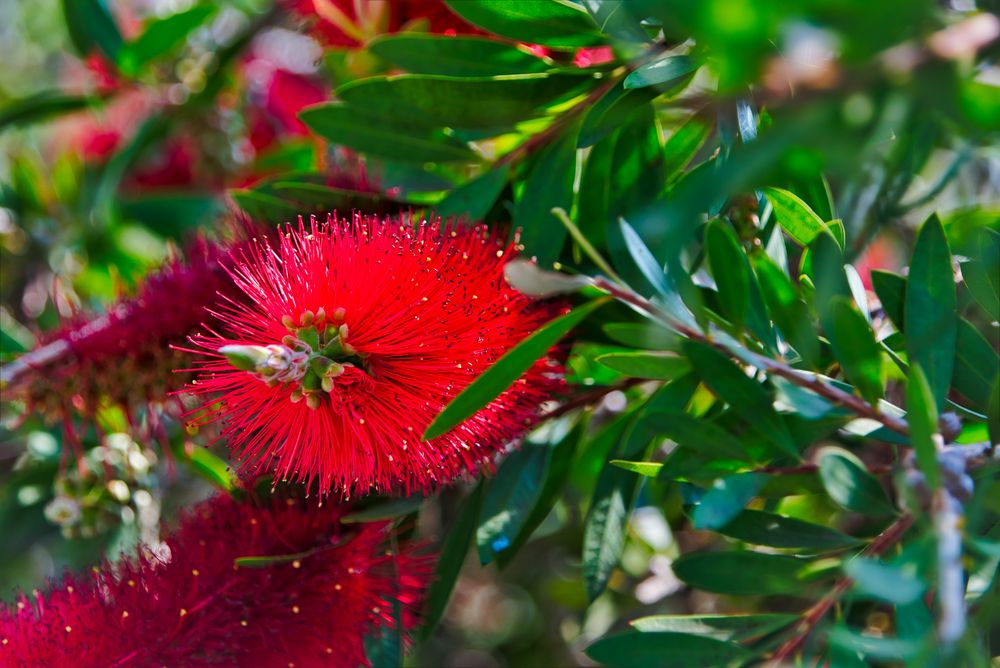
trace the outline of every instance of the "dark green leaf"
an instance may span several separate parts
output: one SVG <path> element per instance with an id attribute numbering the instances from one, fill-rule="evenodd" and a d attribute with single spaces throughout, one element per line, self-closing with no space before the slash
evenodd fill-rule
<path id="1" fill-rule="evenodd" d="M 928 219 L 919 232 L 907 280 L 904 308 L 904 332 L 910 364 L 919 364 L 926 376 L 937 408 L 942 406 L 950 387 L 954 365 L 957 330 L 956 307 L 956 292 L 949 248 L 940 220 L 936 215 Z"/>
<path id="2" fill-rule="evenodd" d="M 449 403 L 428 426 L 422 437 L 425 441 L 445 434 L 498 396 L 514 382 L 566 334 L 595 310 L 606 303 L 607 299 L 603 298 L 586 303 L 551 321 L 520 342 L 478 377 Z"/>
<path id="3" fill-rule="evenodd" d="M 672 282 L 641 238 L 626 220 L 619 218 L 619 224 L 628 252 L 639 269 L 642 275 L 654 288 L 664 300 L 664 307 L 668 314 L 676 320 L 689 326 L 696 326 L 695 320 L 681 298 Z"/>
<path id="4" fill-rule="evenodd" d="M 798 619 L 795 614 L 769 614 L 707 615 L 657 615 L 639 618 L 631 621 L 630 625 L 637 630 L 643 632 L 677 632 L 694 634 L 699 636 L 739 642 L 769 634 L 792 623 Z"/>
<path id="5" fill-rule="evenodd" d="M 525 182 L 514 213 L 514 223 L 521 231 L 520 241 L 524 245 L 527 256 L 535 256 L 541 266 L 546 267 L 559 258 L 568 232 L 551 210 L 558 207 L 567 212 L 572 206 L 574 194 L 573 189 L 576 159 L 575 132 L 569 131 L 543 151 L 532 167 Z"/>
<path id="6" fill-rule="evenodd" d="M 937 435 L 938 429 L 938 409 L 929 383 L 919 363 L 910 363 L 906 394 L 907 421 L 909 426 L 911 444 L 914 449 L 919 467 L 924 474 L 927 483 L 933 490 L 940 486 L 940 469 L 937 455 L 938 449 L 935 441 L 941 437 Z"/>
<path id="7" fill-rule="evenodd" d="M 234 566 L 246 568 L 266 568 L 271 566 L 289 563 L 309 557 L 314 554 L 316 550 L 310 550 L 299 553 L 269 556 L 248 556 L 235 558 L 233 561 Z"/>
<path id="8" fill-rule="evenodd" d="M 859 654 L 869 660 L 860 665 L 871 666 L 871 660 L 883 659 L 888 661 L 895 662 L 899 665 L 914 665 L 907 661 L 914 658 L 920 650 L 922 643 L 918 640 L 903 639 L 892 637 L 881 637 L 854 632 L 842 626 L 837 626 L 829 632 L 829 641 L 833 648 L 842 648 L 849 651 L 855 655 Z"/>
<path id="9" fill-rule="evenodd" d="M 434 208 L 435 213 L 445 219 L 452 216 L 459 217 L 466 217 L 471 220 L 482 220 L 490 210 L 507 184 L 509 168 L 506 164 L 487 171 L 477 177 L 462 184 L 453 190 L 440 202 Z"/>
<path id="10" fill-rule="evenodd" d="M 916 601 L 926 590 L 926 585 L 913 573 L 906 573 L 898 567 L 890 566 L 869 558 L 857 557 L 844 563 L 844 571 L 852 579 L 857 590 L 895 605 L 905 605 Z"/>
<path id="11" fill-rule="evenodd" d="M 359 523 L 391 519 L 404 516 L 419 511 L 425 499 L 421 496 L 409 496 L 385 501 L 364 509 L 346 515 L 341 519 L 341 523 Z"/>
<path id="12" fill-rule="evenodd" d="M 63 0 L 62 4 L 67 28 L 72 42 L 80 56 L 89 56 L 96 47 L 113 62 L 116 62 L 124 41 L 104 0 Z"/>
<path id="13" fill-rule="evenodd" d="M 529 443 L 507 457 L 499 469 L 494 479 L 489 482 L 476 536 L 479 558 L 482 565 L 489 564 L 495 556 L 508 549 L 522 529 L 541 492 L 544 481 L 549 447 Z"/>
<path id="14" fill-rule="evenodd" d="M 814 366 L 820 351 L 820 344 L 807 307 L 803 301 L 786 273 L 766 255 L 757 253 L 753 256 L 754 264 L 763 296 L 775 322 L 788 342 L 809 366 Z"/>
<path id="15" fill-rule="evenodd" d="M 357 124 L 363 126 L 379 125 L 386 132 L 408 118 L 412 123 L 472 130 L 501 131 L 523 121 L 543 115 L 546 106 L 582 92 L 591 81 L 582 71 L 578 73 L 507 75 L 497 77 L 459 78 L 435 75 L 376 76 L 344 84 L 336 90 L 336 98 L 367 113 L 381 108 L 386 114 L 395 114 L 383 123 L 374 123 L 370 117 Z"/>
<path id="16" fill-rule="evenodd" d="M 711 592 L 735 595 L 801 594 L 805 584 L 798 576 L 799 571 L 809 563 L 793 557 L 745 551 L 741 552 L 701 552 L 686 554 L 673 563 L 674 575 L 692 587 Z"/>
<path id="17" fill-rule="evenodd" d="M 753 473 L 744 473 L 717 479 L 702 497 L 692 513 L 692 520 L 696 529 L 716 529 L 727 524 L 744 510 L 745 506 L 755 495 L 766 480 L 766 476 Z"/>
<path id="18" fill-rule="evenodd" d="M 623 125 L 636 110 L 650 102 L 659 93 L 654 89 L 627 90 L 621 86 L 616 86 L 603 95 L 600 99 L 589 108 L 583 120 L 578 140 L 578 147 L 583 148 L 591 146 Z"/>
<path id="19" fill-rule="evenodd" d="M 94 100 L 84 96 L 68 95 L 55 91 L 43 91 L 24 98 L 18 99 L 4 106 L 0 111 L 0 130 L 8 126 L 25 125 L 44 120 L 52 116 L 75 111 L 85 108 Z"/>
<path id="20" fill-rule="evenodd" d="M 587 14 L 574 6 L 550 0 L 520 0 L 513 2 L 506 0 L 449 0 L 447 3 L 450 9 L 470 23 L 495 34 L 520 42 L 555 47 L 579 47 L 597 45 L 601 40 L 594 23 Z"/>
<path id="21" fill-rule="evenodd" d="M 719 533 L 745 542 L 777 548 L 802 548 L 822 550 L 833 549 L 855 544 L 857 540 L 832 528 L 794 518 L 748 508 L 722 527 L 716 529 Z"/>
<path id="22" fill-rule="evenodd" d="M 680 412 L 658 412 L 647 414 L 646 421 L 651 428 L 675 441 L 679 447 L 697 453 L 704 458 L 731 459 L 747 462 L 749 454 L 737 437 L 715 423 L 704 419 L 697 419 Z"/>
<path id="23" fill-rule="evenodd" d="M 436 564 L 434 577 L 428 590 L 424 612 L 422 619 L 421 638 L 429 637 L 446 610 L 451 593 L 458 578 L 470 544 L 475 533 L 484 494 L 485 484 L 481 481 L 474 491 L 465 499 L 457 516 L 449 529 Z"/>
<path id="24" fill-rule="evenodd" d="M 597 361 L 621 373 L 635 377 L 665 380 L 672 380 L 689 372 L 691 367 L 686 359 L 677 355 L 668 353 L 640 352 L 612 353 L 599 356 Z"/>
<path id="25" fill-rule="evenodd" d="M 875 406 L 883 394 L 884 380 L 882 365 L 881 347 L 875 340 L 874 334 L 867 320 L 855 309 L 850 300 L 837 294 L 827 306 L 824 327 L 832 345 L 834 353 L 848 379 L 868 402 Z"/>
<path id="26" fill-rule="evenodd" d="M 963 317 L 958 322 L 955 366 L 952 380 L 955 389 L 974 403 L 977 408 L 985 411 L 988 405 L 992 382 L 1000 373 L 1000 360 L 996 351 L 979 331 Z"/>
<path id="27" fill-rule="evenodd" d="M 835 296 L 851 297 L 851 291 L 845 271 L 842 248 L 831 233 L 822 233 L 816 237 L 804 256 L 808 259 L 808 272 L 815 290 L 812 301 L 815 309 L 824 319 L 832 301 Z"/>
<path id="28" fill-rule="evenodd" d="M 544 60 L 518 47 L 489 38 L 467 35 L 451 36 L 414 33 L 400 33 L 378 37 L 369 43 L 368 51 L 402 69 L 415 74 L 432 74 L 465 77 L 482 77 L 512 74 L 526 74 L 543 72 L 551 67 Z"/>
<path id="29" fill-rule="evenodd" d="M 886 271 L 872 270 L 871 275 L 872 285 L 886 315 L 899 330 L 903 331 L 904 326 L 903 317 L 906 286 L 906 279 L 898 275 Z"/>
<path id="30" fill-rule="evenodd" d="M 602 32 L 618 41 L 636 44 L 642 44 L 651 41 L 649 36 L 638 19 L 629 11 L 625 0 L 583 0 L 583 5 L 586 9 Z"/>
<path id="31" fill-rule="evenodd" d="M 778 451 L 798 459 L 800 455 L 787 427 L 775 411 L 772 398 L 764 387 L 744 374 L 741 369 L 721 353 L 707 345 L 693 341 L 685 341 L 684 351 L 701 378 L 717 397 L 729 404 L 732 410 L 770 439 Z"/>
<path id="32" fill-rule="evenodd" d="M 824 222 L 806 203 L 793 193 L 779 188 L 765 188 L 764 192 L 771 204 L 778 222 L 791 238 L 801 245 L 806 246 L 810 245 L 820 233 L 828 229 Z"/>
<path id="33" fill-rule="evenodd" d="M 699 63 L 688 55 L 677 55 L 667 57 L 641 66 L 629 74 L 624 81 L 624 88 L 631 89 L 653 86 L 662 89 L 672 87 L 682 78 L 698 69 Z"/>
<path id="34" fill-rule="evenodd" d="M 586 649 L 586 654 L 592 659 L 608 666 L 627 668 L 698 668 L 727 665 L 752 658 L 753 653 L 739 645 L 707 636 L 665 631 L 638 632 L 633 631 L 600 639 Z"/>
<path id="35" fill-rule="evenodd" d="M 151 22 L 140 36 L 123 47 L 118 56 L 118 64 L 124 72 L 134 75 L 141 71 L 144 66 L 162 56 L 166 55 L 175 47 L 182 43 L 189 34 L 204 23 L 217 9 L 211 5 L 197 5 L 188 10 Z"/>
<path id="36" fill-rule="evenodd" d="M 829 447 L 821 450 L 819 458 L 819 467 L 820 477 L 829 497 L 846 509 L 863 514 L 875 516 L 895 515 L 895 510 L 877 479 L 868 472 L 860 460 L 850 453 L 838 448 Z"/>
<path id="37" fill-rule="evenodd" d="M 979 304 L 993 320 L 1000 320 L 1000 234 L 989 229 L 981 229 L 975 243 L 977 253 L 976 257 L 962 264 L 962 273 L 970 292 Z"/>
<path id="38" fill-rule="evenodd" d="M 717 297 L 723 314 L 734 326 L 737 330 L 741 330 L 747 318 L 750 304 L 750 270 L 741 244 L 729 225 L 717 218 L 707 226 L 705 234 L 705 245 L 712 274 L 718 289 Z"/>
<path id="39" fill-rule="evenodd" d="M 439 130 L 415 123 L 407 123 L 393 119 L 383 118 L 371 108 L 357 108 L 338 102 L 309 107 L 298 115 L 313 131 L 336 144 L 381 157 L 413 162 L 469 162 L 477 160 L 477 156 L 465 143 L 446 135 Z"/>
<path id="40" fill-rule="evenodd" d="M 290 203 L 275 196 L 250 190 L 230 190 L 229 194 L 239 207 L 253 219 L 264 221 L 273 224 L 296 220 L 300 212 L 298 208 Z"/>
<path id="41" fill-rule="evenodd" d="M 676 348 L 678 340 L 676 335 L 664 327 L 647 322 L 641 323 L 609 323 L 602 326 L 602 330 L 610 339 L 631 347 L 658 350 L 668 350 Z"/>

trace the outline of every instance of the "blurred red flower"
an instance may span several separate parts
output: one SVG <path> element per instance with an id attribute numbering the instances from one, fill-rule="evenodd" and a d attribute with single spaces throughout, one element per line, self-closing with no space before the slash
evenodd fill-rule
<path id="1" fill-rule="evenodd" d="M 286 0 L 290 10 L 310 23 L 311 34 L 328 46 L 343 47 L 358 47 L 377 35 L 395 33 L 418 22 L 426 22 L 425 31 L 438 34 L 480 34 L 479 30 L 454 14 L 442 0 Z"/>
<path id="2" fill-rule="evenodd" d="M 146 553 L 95 569 L 92 574 L 67 576 L 58 588 L 32 599 L 22 595 L 13 607 L 0 606 L 0 664 L 25 668 L 78 668 L 186 666 L 345 667 L 368 666 L 363 643 L 364 636 L 381 627 L 413 628 L 430 573 L 431 558 L 417 554 L 411 544 L 398 551 L 386 551 L 386 524 L 342 525 L 343 508 L 329 503 L 317 509 L 291 499 L 262 506 L 220 495 L 198 506 L 164 542 L 163 557 Z M 236 560 L 244 557 L 275 558 L 261 563 L 238 565 Z"/>

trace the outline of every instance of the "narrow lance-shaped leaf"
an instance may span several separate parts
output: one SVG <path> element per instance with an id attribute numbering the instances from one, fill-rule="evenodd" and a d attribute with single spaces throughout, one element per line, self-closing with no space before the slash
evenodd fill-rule
<path id="1" fill-rule="evenodd" d="M 433 74 L 466 77 L 535 73 L 544 71 L 552 67 L 546 61 L 518 47 L 484 37 L 468 35 L 451 36 L 405 32 L 377 37 L 368 44 L 368 51 L 402 69 L 414 74 Z"/>
<path id="2" fill-rule="evenodd" d="M 785 338 L 809 366 L 815 366 L 819 356 L 820 344 L 807 307 L 800 297 L 788 276 L 777 264 L 766 255 L 756 254 L 754 258 L 754 265 L 759 281 L 760 287 L 772 317 Z"/>
<path id="3" fill-rule="evenodd" d="M 723 535 L 753 544 L 781 548 L 803 548 L 821 550 L 838 548 L 858 543 L 856 539 L 829 527 L 795 518 L 757 510 L 747 509 L 730 521 L 716 530 Z"/>
<path id="4" fill-rule="evenodd" d="M 779 224 L 797 243 L 803 246 L 809 246 L 820 233 L 827 229 L 826 224 L 805 202 L 793 193 L 779 188 L 765 188 L 764 192 L 772 206 L 775 215 Z"/>
<path id="5" fill-rule="evenodd" d="M 608 298 L 601 298 L 582 305 L 548 323 L 514 347 L 478 377 L 447 405 L 425 430 L 422 440 L 429 440 L 445 434 L 494 399 L 513 383 L 566 334 L 581 322 L 596 309 L 607 303 Z"/>
<path id="6" fill-rule="evenodd" d="M 573 188 L 576 161 L 575 132 L 567 131 L 560 139 L 546 148 L 534 163 L 524 185 L 513 216 L 515 226 L 521 229 L 520 239 L 528 256 L 535 256 L 541 266 L 546 267 L 559 258 L 568 231 L 551 210 L 557 207 L 567 211 L 571 209 L 574 197 Z"/>
<path id="7" fill-rule="evenodd" d="M 526 444 L 518 451 L 513 453 L 505 459 L 493 480 L 489 481 L 476 537 L 479 558 L 482 565 L 490 564 L 496 556 L 510 548 L 525 523 L 541 492 L 544 480 L 548 449 L 545 445 Z"/>
<path id="8" fill-rule="evenodd" d="M 574 6 L 550 0 L 520 0 L 513 2 L 506 0 L 447 0 L 449 8 L 468 22 L 490 32 L 519 42 L 556 47 L 575 47 L 590 46 L 601 42 L 601 38 L 592 19 L 582 10 Z"/>
<path id="9" fill-rule="evenodd" d="M 790 556 L 752 552 L 729 552 L 699 552 L 686 554 L 674 562 L 673 569 L 677 577 L 692 587 L 711 592 L 734 595 L 767 595 L 800 593 L 804 586 L 797 573 L 808 563 Z"/>
<path id="10" fill-rule="evenodd" d="M 453 216 L 460 217 L 467 217 L 471 220 L 481 220 L 486 216 L 507 184 L 509 168 L 506 164 L 487 171 L 477 177 L 462 184 L 454 189 L 434 207 L 434 212 L 446 219 Z"/>
<path id="11" fill-rule="evenodd" d="M 882 396 L 884 383 L 883 376 L 881 350 L 867 321 L 853 306 L 847 298 L 838 295 L 833 298 L 824 318 L 824 327 L 833 347 L 834 353 L 849 380 L 869 403 L 875 405 Z"/>
<path id="12" fill-rule="evenodd" d="M 749 311 L 750 286 L 750 275 L 744 252 L 735 234 L 729 226 L 717 218 L 706 227 L 705 242 L 710 267 L 718 289 L 717 297 L 723 314 L 738 330 L 742 329 Z"/>
<path id="13" fill-rule="evenodd" d="M 821 450 L 819 454 L 819 474 L 827 494 L 837 503 L 846 509 L 866 515 L 883 516 L 895 514 L 895 510 L 889 501 L 883 489 L 876 479 L 867 471 L 861 461 L 850 453 L 839 448 L 829 447 Z"/>
<path id="14" fill-rule="evenodd" d="M 692 513 L 692 520 L 695 527 L 701 529 L 716 529 L 725 525 L 742 512 L 746 505 L 755 495 L 766 480 L 766 475 L 752 473 L 743 473 L 717 479 L 702 497 Z"/>
<path id="15" fill-rule="evenodd" d="M 602 638 L 588 647 L 585 654 L 604 665 L 623 668 L 702 668 L 706 666 L 717 666 L 734 665 L 752 657 L 753 653 L 740 645 L 708 636 L 668 631 L 634 631 Z"/>
<path id="16" fill-rule="evenodd" d="M 476 529 L 485 486 L 482 480 L 474 491 L 465 499 L 455 520 L 449 528 L 436 565 L 434 578 L 427 594 L 421 629 L 421 637 L 425 639 L 431 635 L 445 611 L 452 591 L 457 580 Z"/>
<path id="17" fill-rule="evenodd" d="M 937 408 L 943 405 L 952 381 L 957 333 L 956 305 L 957 301 L 950 251 L 940 220 L 935 214 L 926 221 L 919 232 L 906 284 L 904 312 L 906 346 L 910 364 L 919 364 L 925 374 Z"/>
<path id="18" fill-rule="evenodd" d="M 648 87 L 656 87 L 660 89 L 669 87 L 685 76 L 695 71 L 699 65 L 696 60 L 686 55 L 675 55 L 642 65 L 628 75 L 624 81 L 624 88 L 629 89 Z"/>
<path id="19" fill-rule="evenodd" d="M 907 421 L 909 425 L 910 440 L 915 452 L 918 464 L 925 477 L 928 484 L 932 489 L 937 489 L 941 483 L 936 441 L 941 437 L 937 435 L 938 412 L 929 382 L 919 363 L 911 363 L 906 393 L 907 401 Z"/>
<path id="20" fill-rule="evenodd" d="M 688 373 L 691 368 L 690 363 L 685 358 L 675 354 L 654 352 L 627 352 L 623 353 L 607 353 L 596 358 L 598 362 L 621 373 L 635 377 L 664 380 L 672 380 Z"/>

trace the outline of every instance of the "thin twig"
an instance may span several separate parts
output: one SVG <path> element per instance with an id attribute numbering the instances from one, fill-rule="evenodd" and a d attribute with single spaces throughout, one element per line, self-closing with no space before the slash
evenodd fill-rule
<path id="1" fill-rule="evenodd" d="M 843 577 L 836 582 L 830 592 L 805 612 L 796 630 L 796 634 L 779 647 L 769 661 L 771 666 L 781 666 L 798 652 L 804 642 L 829 611 L 852 586 L 853 580 L 848 577 Z M 881 555 L 901 540 L 914 521 L 913 515 L 902 515 L 878 536 L 861 552 L 859 556 L 876 557 Z"/>

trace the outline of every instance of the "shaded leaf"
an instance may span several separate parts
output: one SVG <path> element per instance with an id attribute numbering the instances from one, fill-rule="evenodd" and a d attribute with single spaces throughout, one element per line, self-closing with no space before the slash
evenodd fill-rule
<path id="1" fill-rule="evenodd" d="M 935 443 L 938 430 L 938 409 L 929 382 L 919 363 L 911 363 L 906 390 L 907 422 L 909 426 L 910 442 L 915 452 L 918 464 L 930 489 L 937 489 L 940 485 L 940 469 L 938 459 L 938 449 Z"/>
<path id="2" fill-rule="evenodd" d="M 696 529 L 717 529 L 725 525 L 742 512 L 747 504 L 757 493 L 766 480 L 766 476 L 753 473 L 743 473 L 717 479 L 701 498 L 692 513 L 692 520 Z"/>
<path id="3" fill-rule="evenodd" d="M 377 521 L 396 518 L 418 511 L 424 502 L 424 497 L 418 495 L 387 500 L 358 511 L 347 514 L 340 521 L 345 524 Z"/>
<path id="4" fill-rule="evenodd" d="M 514 223 L 521 231 L 520 241 L 525 246 L 526 256 L 535 256 L 541 266 L 546 267 L 559 258 L 568 232 L 552 211 L 555 207 L 568 211 L 572 206 L 574 196 L 573 189 L 576 162 L 575 133 L 569 130 L 559 140 L 546 147 L 534 163 L 525 182 L 513 216 Z"/>
<path id="5" fill-rule="evenodd" d="M 470 23 L 490 32 L 519 42 L 563 48 L 589 46 L 600 43 L 601 39 L 591 18 L 583 11 L 571 5 L 548 0 L 519 0 L 513 3 L 508 0 L 448 0 L 447 5 L 454 12 Z"/>
<path id="6" fill-rule="evenodd" d="M 753 656 L 752 652 L 739 645 L 707 636 L 667 631 L 656 631 L 644 632 L 634 631 L 602 638 L 588 647 L 586 653 L 588 657 L 605 665 L 626 668 L 702 668 L 706 666 L 720 666 L 747 659 Z"/>
<path id="7" fill-rule="evenodd" d="M 867 320 L 858 312 L 847 298 L 837 295 L 832 300 L 826 310 L 824 321 L 824 327 L 832 345 L 834 353 L 848 379 L 868 402 L 875 406 L 883 394 L 884 380 L 882 365 L 881 347 L 875 340 L 874 334 Z"/>
<path id="8" fill-rule="evenodd" d="M 895 605 L 905 605 L 913 602 L 920 598 L 926 590 L 926 586 L 915 574 L 906 574 L 900 568 L 891 566 L 869 558 L 857 557 L 843 564 L 845 573 L 854 580 L 854 585 L 857 590 Z"/>
<path id="9" fill-rule="evenodd" d="M 0 130 L 9 126 L 24 125 L 41 121 L 53 116 L 80 110 L 85 108 L 93 102 L 93 98 L 74 95 L 67 95 L 57 91 L 43 91 L 29 96 L 12 101 L 0 108 Z"/>
<path id="10" fill-rule="evenodd" d="M 83 57 L 89 56 L 95 46 L 114 63 L 124 43 L 122 36 L 104 0 L 63 0 L 62 5 L 69 36 L 78 54 Z"/>
<path id="11" fill-rule="evenodd" d="M 815 366 L 820 350 L 820 344 L 808 310 L 788 276 L 771 258 L 763 254 L 755 254 L 753 260 L 762 293 L 771 315 L 784 337 L 809 366 Z"/>
<path id="12" fill-rule="evenodd" d="M 466 217 L 471 220 L 480 220 L 485 217 L 507 185 L 509 169 L 508 165 L 501 165 L 482 174 L 460 185 L 454 189 L 434 207 L 434 213 L 446 219 L 452 216 L 459 217 Z"/>
<path id="13" fill-rule="evenodd" d="M 819 473 L 825 489 L 830 498 L 846 509 L 866 515 L 881 516 L 892 515 L 896 512 L 877 479 L 868 472 L 860 460 L 850 453 L 838 448 L 828 447 L 822 449 L 819 454 Z"/>
<path id="14" fill-rule="evenodd" d="M 452 36 L 406 32 L 377 37 L 366 46 L 370 52 L 396 66 L 411 73 L 446 75 L 464 77 L 484 77 L 511 74 L 539 73 L 551 68 L 544 60 L 518 47 L 488 38 L 470 35 L 456 35 Z"/>
<path id="15" fill-rule="evenodd" d="M 731 521 L 716 529 L 719 533 L 749 543 L 780 548 L 834 549 L 856 544 L 857 540 L 832 528 L 798 519 L 757 510 L 748 509 L 742 512 Z"/>
<path id="16" fill-rule="evenodd" d="M 691 587 L 711 592 L 735 595 L 801 594 L 805 583 L 796 575 L 808 563 L 794 557 L 745 551 L 741 552 L 697 552 L 684 555 L 673 563 L 674 574 Z"/>
<path id="17" fill-rule="evenodd" d="M 918 235 L 906 284 L 904 308 L 904 333 L 908 358 L 911 364 L 919 364 L 925 374 L 937 407 L 942 407 L 950 386 L 953 373 L 957 332 L 956 305 L 956 292 L 949 248 L 940 220 L 935 214 L 925 222 Z"/>
<path id="18" fill-rule="evenodd" d="M 489 481 L 476 535 L 476 541 L 481 565 L 489 564 L 495 556 L 511 547 L 515 538 L 519 534 L 538 498 L 545 478 L 548 449 L 545 445 L 525 444 L 522 449 L 511 454 L 504 461 L 493 480 Z"/>
<path id="19" fill-rule="evenodd" d="M 705 235 L 705 244 L 710 267 L 718 289 L 717 298 L 723 314 L 738 330 L 742 329 L 748 315 L 750 304 L 750 270 L 742 247 L 731 227 L 720 219 L 716 219 L 707 225 Z"/>
<path id="20" fill-rule="evenodd" d="M 679 80 L 695 71 L 699 67 L 699 63 L 688 55 L 674 55 L 642 65 L 630 73 L 624 80 L 624 88 L 631 89 L 654 86 L 661 89 L 670 87 L 676 84 Z"/>
<path id="21" fill-rule="evenodd" d="M 650 102 L 659 93 L 655 90 L 645 89 L 632 90 L 626 89 L 619 85 L 611 89 L 589 108 L 583 119 L 578 140 L 578 147 L 583 148 L 591 146 L 623 125 L 636 110 Z"/>

